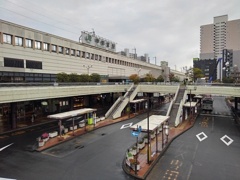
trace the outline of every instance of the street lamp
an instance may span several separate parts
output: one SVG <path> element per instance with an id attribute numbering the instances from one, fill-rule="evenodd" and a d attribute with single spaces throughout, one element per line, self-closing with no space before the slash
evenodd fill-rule
<path id="1" fill-rule="evenodd" d="M 147 137 L 148 141 L 147 154 L 147 163 L 150 164 L 150 156 L 149 158 L 150 154 L 150 139 L 149 124 L 149 98 L 148 96 L 148 101 L 146 102 L 145 107 L 147 110 Z"/>
<path id="2" fill-rule="evenodd" d="M 167 136 L 166 143 L 168 143 L 168 139 L 169 131 L 169 127 L 168 123 L 164 126 L 165 130 L 165 135 Z"/>
<path id="3" fill-rule="evenodd" d="M 193 115 L 192 111 L 191 102 L 192 99 L 191 92 L 192 89 L 188 89 L 190 90 L 190 122 L 191 120 Z M 197 88 L 195 85 L 193 90 L 196 90 Z"/>
<path id="4" fill-rule="evenodd" d="M 128 102 L 128 110 L 127 108 L 128 114 L 128 118 L 130 118 L 130 98 L 131 94 L 133 91 L 134 90 L 130 90 L 128 91 L 126 87 L 125 89 L 126 94 L 127 92 Z"/>
<path id="5" fill-rule="evenodd" d="M 87 72 L 89 76 L 89 69 L 92 68 L 92 65 L 83 65 L 83 67 L 87 68 Z"/>

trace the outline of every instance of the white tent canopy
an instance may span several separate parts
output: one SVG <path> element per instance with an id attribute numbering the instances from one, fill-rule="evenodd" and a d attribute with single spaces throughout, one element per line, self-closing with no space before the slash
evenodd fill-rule
<path id="1" fill-rule="evenodd" d="M 154 130 L 158 127 L 159 127 L 171 117 L 169 116 L 156 115 L 153 115 L 149 116 L 149 131 L 153 131 Z M 147 124 L 148 119 L 147 118 L 143 120 L 130 127 L 132 130 L 136 130 L 138 129 L 136 128 L 141 126 L 142 132 L 146 132 L 148 131 Z"/>
<path id="2" fill-rule="evenodd" d="M 66 112 L 55 114 L 47 116 L 49 118 L 54 119 L 58 119 L 60 120 L 74 117 L 85 114 L 90 113 L 96 111 L 97 111 L 97 109 L 87 108 L 82 108 L 84 109 L 80 109 Z"/>
<path id="3" fill-rule="evenodd" d="M 182 106 L 187 107 L 195 107 L 196 106 L 198 102 L 193 102 L 189 103 L 191 102 L 187 102 Z"/>
<path id="4" fill-rule="evenodd" d="M 139 102 L 148 101 L 146 99 L 136 99 L 129 102 L 134 103 L 141 103 Z"/>

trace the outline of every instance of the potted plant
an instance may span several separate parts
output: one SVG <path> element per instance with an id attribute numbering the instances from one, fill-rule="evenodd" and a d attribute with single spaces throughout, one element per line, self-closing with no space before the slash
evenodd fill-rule
<path id="1" fill-rule="evenodd" d="M 79 122 L 79 127 L 84 127 L 85 125 L 85 120 L 83 120 Z"/>
<path id="2" fill-rule="evenodd" d="M 130 160 L 130 165 L 133 170 L 135 170 L 136 165 L 137 166 L 137 170 L 140 170 L 140 162 L 138 160 L 134 159 L 130 159 L 129 162 Z"/>
<path id="3" fill-rule="evenodd" d="M 146 140 L 142 139 L 138 142 L 138 145 L 139 149 L 143 149 L 145 145 L 145 141 Z"/>
<path id="4" fill-rule="evenodd" d="M 148 134 L 147 134 L 143 137 L 145 144 L 149 143 L 148 142 Z"/>
<path id="5" fill-rule="evenodd" d="M 126 155 L 127 160 L 133 159 L 134 157 L 132 153 L 131 152 L 127 152 Z"/>
<path id="6" fill-rule="evenodd" d="M 155 132 L 153 130 L 150 135 L 151 139 L 155 138 Z"/>
<path id="7" fill-rule="evenodd" d="M 40 147 L 44 146 L 45 142 L 43 139 L 39 139 L 38 144 L 39 148 Z"/>
<path id="8" fill-rule="evenodd" d="M 162 126 L 160 126 L 159 128 L 158 126 L 157 133 L 158 135 L 162 130 Z"/>
<path id="9" fill-rule="evenodd" d="M 44 132 L 41 136 L 41 139 L 45 142 L 49 140 L 49 134 L 45 132 L 45 134 Z"/>
<path id="10" fill-rule="evenodd" d="M 136 155 L 138 151 L 137 147 L 135 146 L 134 146 L 130 149 L 130 153 L 133 155 Z"/>

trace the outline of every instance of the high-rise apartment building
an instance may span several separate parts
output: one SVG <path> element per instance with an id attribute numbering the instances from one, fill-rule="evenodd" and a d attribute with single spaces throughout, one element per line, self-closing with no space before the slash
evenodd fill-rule
<path id="1" fill-rule="evenodd" d="M 200 59 L 216 59 L 222 58 L 223 60 L 223 50 L 226 49 L 232 51 L 232 63 L 230 63 L 230 65 L 240 67 L 240 19 L 228 21 L 228 15 L 224 15 L 220 16 L 214 17 L 214 20 L 213 24 L 202 25 L 200 28 Z M 224 73 L 222 68 L 226 66 L 225 62 L 221 60 L 218 65 L 217 70 L 217 77 L 218 79 L 222 79 Z M 232 70 L 232 67 L 228 68 Z"/>

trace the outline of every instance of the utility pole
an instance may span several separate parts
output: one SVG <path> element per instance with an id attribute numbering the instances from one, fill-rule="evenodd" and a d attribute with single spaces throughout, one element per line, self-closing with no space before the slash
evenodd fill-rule
<path id="1" fill-rule="evenodd" d="M 155 58 L 155 65 L 157 65 L 156 57 L 152 57 Z"/>

